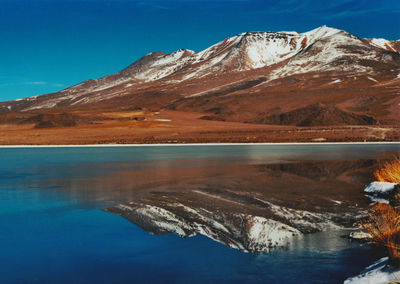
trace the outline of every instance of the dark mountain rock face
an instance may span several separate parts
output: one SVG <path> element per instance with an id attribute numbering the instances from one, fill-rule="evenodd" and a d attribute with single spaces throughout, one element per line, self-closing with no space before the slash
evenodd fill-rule
<path id="1" fill-rule="evenodd" d="M 316 104 L 277 115 L 268 116 L 267 118 L 256 121 L 258 123 L 262 123 L 286 125 L 307 126 L 318 126 L 341 125 L 371 125 L 376 124 L 376 120 L 372 117 L 365 115 L 360 115 L 340 110 L 339 108 L 329 105 Z"/>

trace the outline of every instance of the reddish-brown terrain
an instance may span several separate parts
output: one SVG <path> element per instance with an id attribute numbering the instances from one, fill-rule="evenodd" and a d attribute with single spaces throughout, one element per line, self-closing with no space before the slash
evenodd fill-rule
<path id="1" fill-rule="evenodd" d="M 264 142 L 325 141 L 400 141 L 400 43 L 379 39 L 361 39 L 344 31 L 324 26 L 306 33 L 287 32 L 275 33 L 267 32 L 245 33 L 229 38 L 200 52 L 179 50 L 171 54 L 150 53 L 120 72 L 95 80 L 89 80 L 56 93 L 0 103 L 0 144 L 83 144 L 106 143 L 179 143 L 202 142 Z"/>

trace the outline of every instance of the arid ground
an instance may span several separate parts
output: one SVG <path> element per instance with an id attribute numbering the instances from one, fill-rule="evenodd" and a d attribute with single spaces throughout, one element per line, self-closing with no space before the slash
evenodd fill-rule
<path id="1" fill-rule="evenodd" d="M 3 115 L 0 127 L 0 141 L 1 145 L 89 144 L 162 143 L 253 142 L 303 142 L 368 141 L 400 141 L 400 127 L 387 125 L 383 127 L 375 125 L 355 126 L 326 126 L 304 127 L 242 123 L 238 122 L 215 121 L 200 119 L 205 114 L 192 112 L 170 111 L 151 112 L 147 111 L 123 111 L 113 112 L 107 111 L 90 110 L 86 111 L 78 111 L 66 114 L 58 113 L 39 114 L 31 113 L 19 113 Z"/>

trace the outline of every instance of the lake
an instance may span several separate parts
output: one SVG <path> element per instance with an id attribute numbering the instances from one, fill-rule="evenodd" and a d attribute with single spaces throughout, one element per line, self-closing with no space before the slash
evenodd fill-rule
<path id="1" fill-rule="evenodd" d="M 373 180 L 373 172 L 383 160 L 389 159 L 400 152 L 400 144 L 239 145 L 87 147 L 0 148 L 0 283 L 245 283 L 341 283 L 384 255 L 384 251 L 345 238 L 356 219 L 361 216 L 371 203 L 362 192 L 365 185 Z"/>

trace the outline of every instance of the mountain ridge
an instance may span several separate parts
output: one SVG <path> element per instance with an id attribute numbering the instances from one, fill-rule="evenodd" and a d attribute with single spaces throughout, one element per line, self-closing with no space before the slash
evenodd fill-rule
<path id="1" fill-rule="evenodd" d="M 229 51 L 229 53 L 221 53 L 227 46 L 237 48 L 247 48 L 250 50 L 244 50 L 242 57 L 247 57 L 244 63 L 240 62 L 233 62 L 240 65 L 234 71 L 241 71 L 261 68 L 275 64 L 292 57 L 307 48 L 310 48 L 315 42 L 338 33 L 345 33 L 350 36 L 356 37 L 344 31 L 326 26 L 322 26 L 305 33 L 289 32 L 247 32 L 238 34 L 232 37 L 229 37 L 199 52 L 192 51 L 187 49 L 180 49 L 174 52 L 168 54 L 161 52 L 151 52 L 142 57 L 132 64 L 118 72 L 103 77 L 98 79 L 90 79 L 73 86 L 60 91 L 61 92 L 74 88 L 81 87 L 89 89 L 88 91 L 97 91 L 130 81 L 134 83 L 141 81 L 149 82 L 156 81 L 180 72 L 189 64 L 198 64 L 208 60 L 212 59 L 213 61 L 210 67 L 215 71 L 216 66 L 220 61 L 233 54 L 234 59 L 238 59 L 242 60 L 241 53 L 234 49 Z M 373 46 L 381 49 L 398 53 L 400 52 L 400 42 L 377 39 L 359 39 L 362 41 Z M 187 80 L 197 75 L 201 77 L 208 74 L 201 74 L 201 70 L 197 70 L 194 74 L 192 73 L 183 77 L 179 80 Z M 260 41 L 267 43 L 272 40 L 274 43 L 281 40 L 280 45 L 275 44 L 260 44 Z M 91 89 L 90 86 L 96 83 L 104 86 Z M 221 65 L 230 71 L 227 63 L 222 62 Z M 259 37 L 259 40 L 252 45 L 251 40 L 254 43 L 254 37 Z M 285 41 L 286 46 L 281 42 Z M 31 100 L 37 97 L 30 97 Z M 183 63 L 178 61 L 183 59 Z M 394 48 L 398 45 L 398 49 Z"/>

